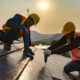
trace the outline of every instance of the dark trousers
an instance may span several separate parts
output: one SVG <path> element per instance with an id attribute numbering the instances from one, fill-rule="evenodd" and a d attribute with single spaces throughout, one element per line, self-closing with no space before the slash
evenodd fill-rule
<path id="1" fill-rule="evenodd" d="M 17 34 L 18 36 L 19 30 L 18 28 L 14 28 L 7 31 L 7 32 L 1 35 L 1 41 L 10 45 L 11 45 L 16 38 Z"/>
<path id="2" fill-rule="evenodd" d="M 80 60 L 75 60 L 77 61 L 72 61 L 67 64 L 64 68 L 64 71 L 67 73 L 75 71 L 80 71 Z"/>

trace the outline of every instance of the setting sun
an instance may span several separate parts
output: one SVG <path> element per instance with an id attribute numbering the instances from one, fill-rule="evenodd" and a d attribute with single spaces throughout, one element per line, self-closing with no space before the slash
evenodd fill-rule
<path id="1" fill-rule="evenodd" d="M 44 2 L 42 2 L 40 6 L 41 6 L 42 9 L 45 9 L 47 6 L 48 5 Z"/>

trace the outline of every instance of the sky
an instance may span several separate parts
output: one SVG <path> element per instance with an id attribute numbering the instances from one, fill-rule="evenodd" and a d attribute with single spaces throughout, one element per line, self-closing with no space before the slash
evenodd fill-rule
<path id="1" fill-rule="evenodd" d="M 2 25 L 5 24 L 8 19 L 12 17 L 17 13 L 21 14 L 27 17 L 28 16 L 27 9 L 29 9 L 29 14 L 34 13 L 36 13 L 38 16 L 39 14 L 40 20 L 36 27 L 34 26 L 31 27 L 31 30 L 37 31 L 38 33 L 45 34 L 50 34 L 61 33 L 61 32 L 63 28 L 64 24 L 70 21 L 74 23 L 76 27 L 76 31 L 79 32 L 80 32 L 80 0 L 0 0 L 0 29 L 2 29 Z M 44 9 L 41 8 L 40 5 L 43 1 L 44 2 L 47 4 L 47 7 Z"/>

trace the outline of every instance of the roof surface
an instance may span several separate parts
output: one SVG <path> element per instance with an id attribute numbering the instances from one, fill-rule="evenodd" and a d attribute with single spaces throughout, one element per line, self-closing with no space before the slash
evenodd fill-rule
<path id="1" fill-rule="evenodd" d="M 25 53 L 24 55 L 23 50 L 20 50 L 0 57 L 0 80 L 70 80 L 68 76 L 64 73 L 63 74 L 63 69 L 66 64 L 72 60 L 69 58 L 64 57 L 59 55 L 55 55 L 55 54 L 50 56 L 49 58 L 48 56 L 48 60 L 45 66 L 44 58 L 44 54 L 42 49 L 35 47 L 31 47 L 31 48 L 34 52 L 35 53 L 34 58 L 35 59 L 31 60 L 25 56 Z M 14 49 L 18 48 L 16 49 L 21 48 L 23 47 L 23 43 L 19 43 L 12 45 L 12 50 L 16 50 Z M 2 54 L 5 52 L 2 53 L 3 47 L 3 43 L 0 47 L 0 54 Z M 51 78 L 53 77 L 54 79 Z"/>

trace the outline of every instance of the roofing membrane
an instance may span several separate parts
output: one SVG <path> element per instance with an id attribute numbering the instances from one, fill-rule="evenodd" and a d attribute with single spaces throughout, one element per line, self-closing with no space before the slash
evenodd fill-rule
<path id="1" fill-rule="evenodd" d="M 0 80 L 70 80 L 70 79 L 63 71 L 64 66 L 69 62 L 71 61 L 71 59 L 66 57 L 62 57 L 64 56 L 54 54 L 48 57 L 48 60 L 45 66 L 44 57 L 44 51 L 40 47 L 39 45 L 39 49 L 37 45 L 37 47 L 30 47 L 35 54 L 34 57 L 33 61 L 32 59 L 31 61 L 29 57 L 28 59 L 23 52 L 23 49 L 12 53 L 10 54 L 5 55 L 1 57 L 0 58 Z M 20 43 L 12 45 L 11 50 L 16 50 L 14 49 L 20 48 L 24 46 L 23 43 Z M 3 43 L 0 47 L 0 54 L 4 54 L 2 52 L 4 46 Z M 74 72 L 71 74 L 77 75 L 78 73 L 79 72 Z"/>

